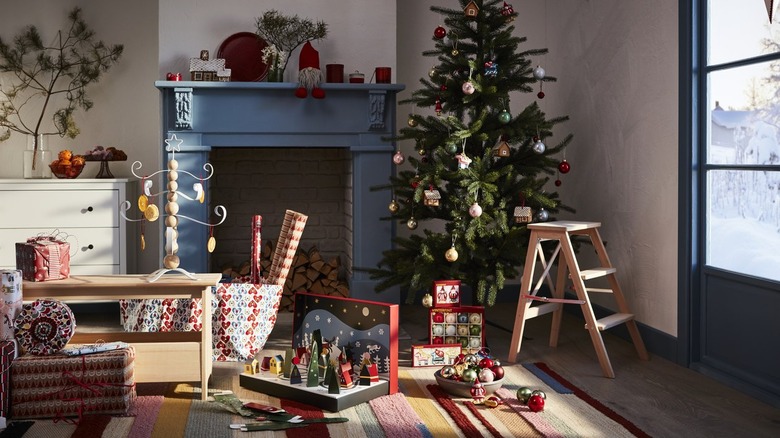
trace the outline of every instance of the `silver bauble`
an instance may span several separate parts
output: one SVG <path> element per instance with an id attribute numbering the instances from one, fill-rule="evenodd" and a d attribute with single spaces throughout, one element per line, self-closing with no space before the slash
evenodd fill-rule
<path id="1" fill-rule="evenodd" d="M 532 149 L 535 153 L 539 154 L 543 154 L 546 150 L 546 146 L 541 140 L 537 140 L 532 147 Z"/>
<path id="2" fill-rule="evenodd" d="M 417 228 L 418 224 L 416 220 L 412 217 L 407 221 L 407 225 L 408 229 L 413 230 L 414 230 Z"/>
<path id="3" fill-rule="evenodd" d="M 537 211 L 536 216 L 537 221 L 542 222 L 546 222 L 549 218 L 549 213 L 543 208 L 542 208 Z"/>
<path id="4" fill-rule="evenodd" d="M 540 80 L 544 78 L 546 73 L 544 69 L 542 67 L 538 66 L 533 70 L 533 75 L 536 79 Z"/>

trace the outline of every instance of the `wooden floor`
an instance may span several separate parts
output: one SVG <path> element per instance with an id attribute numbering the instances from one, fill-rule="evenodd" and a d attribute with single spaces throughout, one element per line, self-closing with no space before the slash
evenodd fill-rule
<path id="1" fill-rule="evenodd" d="M 544 362 L 592 396 L 633 422 L 643 430 L 655 437 L 709 438 L 714 437 L 780 437 L 780 410 L 745 395 L 698 373 L 651 354 L 651 361 L 639 361 L 632 344 L 606 332 L 604 338 L 617 377 L 613 380 L 602 376 L 596 355 L 581 319 L 571 315 L 565 315 L 558 347 L 548 347 L 550 314 L 530 321 L 526 324 L 526 335 L 518 361 L 523 362 Z M 409 366 L 411 344 L 427 343 L 427 308 L 418 306 L 402 306 L 400 311 L 402 336 L 399 340 L 400 366 Z M 487 310 L 486 317 L 490 323 L 486 329 L 487 342 L 493 355 L 500 359 L 506 359 L 515 313 L 515 305 L 500 305 Z M 281 313 L 266 349 L 284 349 L 291 341 L 292 314 Z M 214 373 L 234 372 L 236 364 L 218 364 Z"/>

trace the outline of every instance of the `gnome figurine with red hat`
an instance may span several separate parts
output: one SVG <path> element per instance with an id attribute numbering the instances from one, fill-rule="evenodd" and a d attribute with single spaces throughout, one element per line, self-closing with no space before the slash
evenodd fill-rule
<path id="1" fill-rule="evenodd" d="M 306 98 L 308 93 L 311 92 L 312 97 L 319 99 L 325 98 L 325 91 L 319 87 L 322 81 L 322 73 L 320 69 L 319 53 L 313 47 L 308 40 L 301 49 L 299 61 L 299 73 L 298 77 L 299 85 L 294 94 L 300 98 Z"/>

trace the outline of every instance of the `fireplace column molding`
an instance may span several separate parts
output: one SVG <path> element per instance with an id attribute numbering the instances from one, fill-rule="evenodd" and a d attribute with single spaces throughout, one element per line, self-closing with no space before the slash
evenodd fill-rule
<path id="1" fill-rule="evenodd" d="M 209 158 L 209 152 L 215 147 L 348 147 L 352 156 L 353 245 L 352 254 L 354 268 L 375 267 L 381 259 L 382 252 L 391 248 L 395 229 L 394 222 L 384 220 L 391 197 L 390 191 L 371 191 L 371 187 L 387 184 L 393 172 L 392 156 L 396 148 L 394 143 L 385 139 L 395 134 L 396 94 L 405 88 L 400 84 L 322 84 L 326 99 L 300 99 L 293 96 L 298 84 L 288 83 L 159 81 L 155 84 L 162 94 L 162 126 L 161 153 L 164 168 L 168 161 L 164 140 L 174 134 L 183 141 L 176 155 L 180 167 L 197 175 Z M 184 220 L 179 225 L 179 255 L 182 267 L 192 272 L 208 272 L 209 266 L 206 245 L 208 230 Z M 398 303 L 400 299 L 398 289 L 375 293 L 375 283 L 365 273 L 355 269 L 349 281 L 351 297 L 363 299 Z M 182 214 L 204 222 L 214 222 L 215 218 L 208 205 L 195 202 L 182 202 L 179 207 Z"/>

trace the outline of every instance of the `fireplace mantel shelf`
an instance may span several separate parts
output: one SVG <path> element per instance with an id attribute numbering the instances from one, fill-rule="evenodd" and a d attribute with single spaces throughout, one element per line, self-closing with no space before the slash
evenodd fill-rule
<path id="1" fill-rule="evenodd" d="M 319 147 L 348 148 L 352 157 L 352 261 L 356 268 L 375 267 L 382 258 L 382 252 L 392 247 L 394 224 L 384 219 L 391 196 L 390 191 L 374 191 L 370 188 L 387 184 L 394 170 L 392 156 L 396 148 L 392 138 L 395 134 L 396 95 L 406 87 L 402 84 L 321 84 L 326 95 L 324 99 L 297 98 L 294 93 L 298 83 L 158 81 L 154 84 L 161 91 L 163 136 L 160 149 L 165 167 L 169 158 L 164 149 L 166 139 L 175 134 L 182 142 L 176 156 L 181 168 L 200 169 L 209 161 L 209 153 L 214 148 L 314 148 Z M 182 267 L 191 272 L 208 272 L 208 255 L 202 248 L 206 247 L 206 233 L 182 226 L 179 230 L 179 255 Z M 392 292 L 395 296 L 374 293 L 375 281 L 369 279 L 367 273 L 356 270 L 350 280 L 350 292 L 353 297 L 398 302 L 398 292 Z M 180 206 L 181 214 L 209 223 L 208 205 L 189 202 Z"/>
<path id="2" fill-rule="evenodd" d="M 207 89 L 240 89 L 263 90 L 294 90 L 298 88 L 298 84 L 293 82 L 227 82 L 183 81 L 157 81 L 154 85 L 158 88 L 178 88 L 185 87 Z M 345 90 L 349 91 L 362 90 L 384 90 L 401 91 L 406 87 L 402 84 L 364 84 L 352 83 L 322 83 L 321 88 L 326 91 L 333 90 Z"/>

